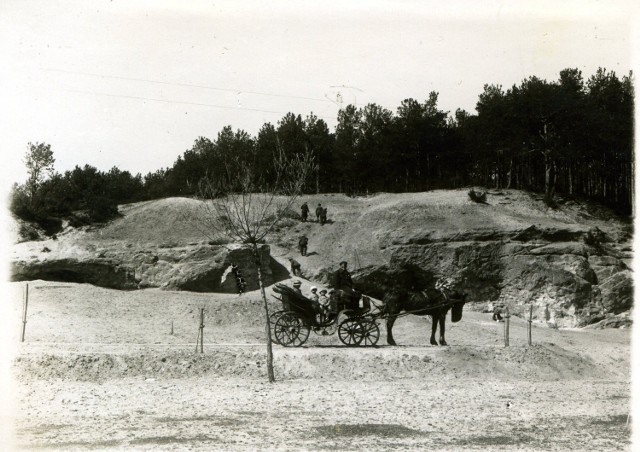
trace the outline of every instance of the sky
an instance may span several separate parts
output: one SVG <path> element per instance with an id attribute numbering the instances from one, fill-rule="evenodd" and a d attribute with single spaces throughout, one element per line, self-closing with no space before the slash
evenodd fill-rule
<path id="1" fill-rule="evenodd" d="M 0 149 L 4 158 L 2 180 L 5 185 L 26 180 L 23 159 L 29 142 L 49 143 L 56 159 L 55 170 L 61 172 L 89 164 L 105 172 L 114 166 L 138 174 L 168 167 L 201 136 L 213 139 L 226 124 L 254 135 L 266 121 L 275 125 L 288 111 L 305 116 L 313 112 L 334 129 L 338 110 L 351 103 L 359 107 L 374 102 L 395 112 L 403 98 L 426 100 L 430 91 L 439 92 L 439 108 L 452 113 L 459 107 L 473 113 L 484 84 L 502 84 L 506 89 L 532 75 L 555 81 L 563 68 L 579 68 L 587 79 L 601 66 L 625 76 L 633 66 L 635 3 L 628 1 L 436 1 L 189 1 L 96 0 L 62 1 L 3 0 L 0 4 L 0 112 Z"/>

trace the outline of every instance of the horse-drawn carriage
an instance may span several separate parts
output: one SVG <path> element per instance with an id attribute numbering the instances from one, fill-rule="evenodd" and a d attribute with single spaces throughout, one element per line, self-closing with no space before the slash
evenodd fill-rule
<path id="1" fill-rule="evenodd" d="M 306 342 L 311 332 L 325 336 L 337 333 L 341 342 L 348 346 L 375 346 L 379 340 L 380 332 L 377 322 L 385 319 L 386 327 L 386 337 L 388 345 L 396 345 L 392 332 L 393 326 L 397 318 L 407 315 L 430 316 L 432 321 L 430 344 L 435 345 L 447 345 L 445 339 L 445 317 L 450 310 L 452 322 L 458 322 L 462 317 L 463 306 L 466 302 L 466 294 L 456 291 L 447 280 L 438 280 L 434 287 L 425 290 L 393 291 L 386 295 L 384 303 L 372 309 L 372 299 L 356 292 L 350 293 L 339 290 L 333 291 L 328 312 L 324 311 L 318 302 L 308 299 L 297 290 L 283 284 L 276 284 L 273 289 L 280 297 L 274 296 L 282 302 L 282 309 L 270 315 L 273 340 L 284 346 L 301 346 Z M 435 341 L 438 325 L 440 330 L 439 340 Z"/>
<path id="2" fill-rule="evenodd" d="M 307 298 L 298 291 L 283 284 L 276 284 L 273 290 L 281 296 L 276 298 L 282 302 L 282 310 L 277 311 L 270 315 L 270 319 L 272 326 L 273 340 L 284 346 L 302 346 L 307 340 L 311 331 L 317 334 L 325 336 L 337 333 L 341 342 L 348 346 L 374 346 L 378 341 L 380 334 L 379 328 L 376 321 L 380 319 L 380 315 L 371 312 L 371 301 L 368 297 L 355 293 L 355 296 L 339 291 L 334 291 L 331 297 L 328 310 L 324 311 L 318 302 Z"/>

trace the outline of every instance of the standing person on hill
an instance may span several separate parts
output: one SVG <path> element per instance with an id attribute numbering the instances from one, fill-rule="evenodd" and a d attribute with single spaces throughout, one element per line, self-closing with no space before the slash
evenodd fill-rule
<path id="1" fill-rule="evenodd" d="M 323 209 L 320 203 L 319 203 L 315 210 L 316 218 L 316 220 L 319 222 L 321 220 L 321 216 L 323 211 Z"/>
<path id="2" fill-rule="evenodd" d="M 300 253 L 302 256 L 306 256 L 307 250 L 308 240 L 306 236 L 302 236 L 299 240 L 298 246 L 299 246 Z"/>
<path id="3" fill-rule="evenodd" d="M 294 276 L 300 276 L 301 274 L 301 264 L 297 261 L 291 257 L 289 259 L 290 262 L 291 272 Z"/>
<path id="4" fill-rule="evenodd" d="M 301 208 L 301 212 L 302 222 L 306 222 L 307 220 L 308 215 L 309 211 L 309 208 L 306 202 L 302 204 Z"/>
<path id="5" fill-rule="evenodd" d="M 324 225 L 326 223 L 327 219 L 327 207 L 323 208 L 321 213 L 320 214 L 320 221 L 321 225 Z"/>

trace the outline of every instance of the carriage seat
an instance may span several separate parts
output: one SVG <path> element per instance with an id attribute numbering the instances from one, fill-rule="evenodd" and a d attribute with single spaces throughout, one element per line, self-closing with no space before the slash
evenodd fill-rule
<path id="1" fill-rule="evenodd" d="M 370 300 L 367 296 L 363 297 L 360 292 L 354 291 L 351 293 L 338 289 L 333 292 L 330 299 L 330 311 L 336 313 L 345 310 L 353 311 L 359 315 L 366 313 L 371 309 Z M 360 307 L 360 300 L 362 299 L 363 307 Z"/>
<path id="2" fill-rule="evenodd" d="M 319 303 L 306 297 L 287 285 L 281 284 L 275 284 L 272 290 L 282 296 L 283 309 L 286 311 L 292 311 L 303 317 L 314 318 L 316 314 L 320 314 L 322 310 Z"/>

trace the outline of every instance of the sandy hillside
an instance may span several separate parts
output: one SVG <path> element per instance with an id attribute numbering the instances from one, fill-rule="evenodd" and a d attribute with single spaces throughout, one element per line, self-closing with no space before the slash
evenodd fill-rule
<path id="1" fill-rule="evenodd" d="M 390 243 L 402 238 L 428 232 L 448 234 L 470 230 L 520 230 L 533 225 L 541 229 L 552 228 L 587 230 L 592 227 L 599 227 L 620 247 L 629 247 L 630 227 L 613 219 L 609 211 L 571 201 L 564 203 L 556 210 L 548 209 L 538 196 L 515 190 L 489 191 L 486 204 L 469 203 L 466 189 L 455 190 L 438 190 L 424 193 L 382 194 L 354 198 L 337 194 L 306 195 L 295 202 L 294 210 L 299 213 L 299 205 L 306 201 L 310 207 L 310 221 L 306 223 L 292 223 L 277 229 L 266 241 L 272 248 L 272 255 L 285 266 L 287 257 L 292 256 L 301 261 L 309 273 L 314 273 L 320 268 L 336 264 L 344 259 L 349 261 L 352 269 L 384 262 L 387 258 L 377 243 L 381 240 Z M 54 240 L 21 243 L 11 250 L 14 259 L 37 255 L 44 257 L 57 255 L 72 256 L 95 253 L 101 249 L 117 248 L 133 250 L 146 247 L 174 247 L 214 240 L 224 242 L 224 238 L 203 228 L 201 218 L 207 214 L 199 201 L 186 198 L 168 198 L 120 206 L 121 216 L 103 227 L 78 229 L 68 228 Z M 329 224 L 323 226 L 315 222 L 315 207 L 318 203 L 327 208 Z M 297 241 L 302 234 L 309 238 L 309 255 L 304 259 L 297 253 Z M 46 256 L 41 252 L 45 247 L 49 250 Z"/>

